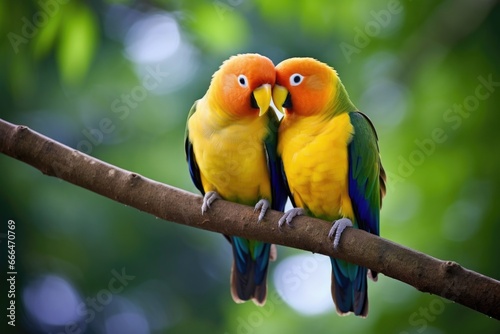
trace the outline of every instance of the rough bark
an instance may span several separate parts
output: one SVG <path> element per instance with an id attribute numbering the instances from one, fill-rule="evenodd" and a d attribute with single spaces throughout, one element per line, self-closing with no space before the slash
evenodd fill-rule
<path id="1" fill-rule="evenodd" d="M 452 261 L 443 261 L 360 230 L 349 228 L 344 231 L 338 250 L 334 250 L 327 236 L 331 226 L 329 222 L 307 217 L 299 217 L 294 220 L 293 228 L 285 227 L 280 230 L 276 225 L 282 213 L 269 210 L 261 224 L 257 223 L 257 213 L 253 213 L 253 208 L 221 200 L 215 201 L 208 213 L 201 214 L 202 197 L 149 179 L 137 174 L 111 165 L 66 146 L 35 132 L 24 126 L 13 125 L 0 119 L 0 152 L 31 165 L 47 175 L 56 177 L 168 221 L 229 235 L 234 235 L 301 249 L 335 257 L 364 266 L 413 286 L 421 291 L 438 295 L 500 320 L 500 282 L 496 280 L 467 269 Z"/>

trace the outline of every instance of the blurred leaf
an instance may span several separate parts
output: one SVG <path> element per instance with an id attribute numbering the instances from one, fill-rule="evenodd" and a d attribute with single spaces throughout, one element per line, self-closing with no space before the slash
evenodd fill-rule
<path id="1" fill-rule="evenodd" d="M 246 45 L 249 37 L 249 28 L 246 21 L 240 16 L 240 7 L 234 7 L 225 2 L 219 1 L 215 1 L 208 5 L 199 6 L 194 15 L 193 28 L 204 47 L 213 52 L 222 53 L 232 53 Z"/>
<path id="2" fill-rule="evenodd" d="M 54 46 L 55 41 L 61 25 L 62 20 L 62 16 L 59 9 L 48 21 L 47 26 L 41 27 L 33 42 L 33 52 L 36 59 L 39 59 L 45 56 L 51 51 Z"/>
<path id="3" fill-rule="evenodd" d="M 63 8 L 65 17 L 62 23 L 61 32 L 61 39 L 58 48 L 58 63 L 63 81 L 73 84 L 81 80 L 87 71 L 95 51 L 97 38 L 97 23 L 93 14 L 86 6 L 80 5 L 75 5 L 64 9 Z"/>

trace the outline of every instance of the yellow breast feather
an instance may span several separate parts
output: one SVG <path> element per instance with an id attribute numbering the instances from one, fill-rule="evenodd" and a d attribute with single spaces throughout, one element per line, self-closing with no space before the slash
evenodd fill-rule
<path id="1" fill-rule="evenodd" d="M 200 101 L 196 113 L 189 119 L 190 133 L 190 139 L 193 144 L 194 153 L 199 167 L 204 191 L 216 191 L 225 199 L 243 204 L 255 205 L 260 198 L 271 199 L 270 181 L 264 145 L 264 139 L 268 127 L 264 125 L 267 117 L 231 119 L 213 116 L 218 113 L 208 112 L 206 103 Z"/>
<path id="2" fill-rule="evenodd" d="M 347 146 L 351 139 L 354 131 L 348 113 L 343 113 L 328 120 L 318 116 L 296 119 L 291 122 L 286 122 L 286 118 L 280 128 L 278 147 L 278 152 L 282 157 L 290 189 L 296 205 L 305 209 L 314 216 L 331 221 L 342 216 L 354 219 L 352 207 L 348 191 L 348 155 Z"/>

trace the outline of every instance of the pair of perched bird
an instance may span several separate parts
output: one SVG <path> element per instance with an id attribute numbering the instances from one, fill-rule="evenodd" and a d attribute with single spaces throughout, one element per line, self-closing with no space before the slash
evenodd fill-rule
<path id="1" fill-rule="evenodd" d="M 370 120 L 356 109 L 334 69 L 312 58 L 292 58 L 284 61 L 275 67 L 271 60 L 258 54 L 241 54 L 226 60 L 214 74 L 207 93 L 193 105 L 187 120 L 185 148 L 191 178 L 204 197 L 201 212 L 208 210 L 212 202 L 219 198 L 251 206 L 260 211 L 258 222 L 262 220 L 268 208 L 283 211 L 288 196 L 295 208 L 285 213 L 278 223 L 280 227 L 285 224 L 290 225 L 295 216 L 306 215 L 334 222 L 329 235 L 336 248 L 343 230 L 348 226 L 362 229 L 374 234 L 379 235 L 379 214 L 385 190 L 385 173 L 381 164 L 375 130 Z M 240 302 L 252 299 L 258 306 L 265 303 L 267 286 L 266 279 L 269 259 L 275 256 L 271 244 L 228 235 L 232 245 L 234 260 L 231 276 L 231 293 L 234 300 Z M 338 314 L 352 313 L 365 317 L 368 311 L 367 288 L 368 269 L 332 257 L 332 295 Z M 271 105 L 271 99 L 284 116 L 280 122 Z M 369 273 L 375 279 L 377 273 Z"/>

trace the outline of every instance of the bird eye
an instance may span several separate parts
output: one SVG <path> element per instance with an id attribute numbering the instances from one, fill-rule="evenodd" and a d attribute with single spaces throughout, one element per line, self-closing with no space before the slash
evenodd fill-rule
<path id="1" fill-rule="evenodd" d="M 300 74 L 296 73 L 290 76 L 290 83 L 292 86 L 296 86 L 300 84 L 303 81 L 304 77 Z"/>
<path id="2" fill-rule="evenodd" d="M 238 83 L 239 83 L 241 87 L 245 88 L 248 87 L 248 80 L 246 76 L 242 74 L 238 76 Z"/>

